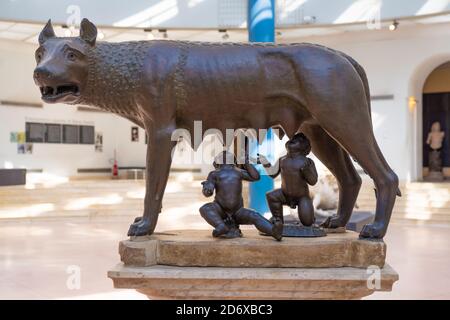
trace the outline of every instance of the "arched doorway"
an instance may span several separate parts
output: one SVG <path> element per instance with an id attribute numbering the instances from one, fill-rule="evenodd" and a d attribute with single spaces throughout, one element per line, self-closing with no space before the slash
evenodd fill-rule
<path id="1" fill-rule="evenodd" d="M 432 158 L 438 155 L 442 163 L 442 172 L 444 177 L 450 178 L 450 61 L 444 63 L 437 67 L 429 74 L 424 83 L 422 95 L 422 135 L 421 139 L 422 147 L 422 173 L 424 180 L 431 179 L 430 170 L 430 165 L 432 168 Z M 430 133 L 432 127 L 438 131 L 442 131 L 444 134 Z M 444 138 L 441 143 L 442 135 Z"/>

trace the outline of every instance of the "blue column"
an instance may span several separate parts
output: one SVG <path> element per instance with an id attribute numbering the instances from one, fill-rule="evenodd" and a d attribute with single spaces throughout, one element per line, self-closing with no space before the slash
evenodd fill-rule
<path id="1" fill-rule="evenodd" d="M 248 0 L 248 18 L 247 25 L 248 23 L 249 41 L 252 42 L 275 42 L 275 0 Z"/>
<path id="2" fill-rule="evenodd" d="M 248 22 L 249 42 L 275 42 L 275 0 L 248 0 Z M 250 183 L 249 190 L 249 199 L 250 207 L 260 213 L 264 213 L 269 211 L 265 196 L 266 193 L 274 188 L 274 183 L 273 179 L 266 175 L 262 166 L 257 164 L 257 168 L 261 175 L 261 179 L 259 181 Z M 267 133 L 266 140 L 262 143 L 268 143 L 273 145 L 273 134 L 271 130 Z M 254 158 L 258 152 L 258 146 L 249 151 Z M 273 155 L 265 154 L 265 155 L 269 160 L 273 161 Z M 264 148 L 267 150 L 271 148 Z"/>

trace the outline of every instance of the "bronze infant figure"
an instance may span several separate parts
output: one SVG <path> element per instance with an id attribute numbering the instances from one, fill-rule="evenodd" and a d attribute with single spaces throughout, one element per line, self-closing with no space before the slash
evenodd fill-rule
<path id="1" fill-rule="evenodd" d="M 254 166 L 246 161 L 242 169 L 236 166 L 234 155 L 228 151 L 224 151 L 215 157 L 214 165 L 215 170 L 210 172 L 206 181 L 202 182 L 203 188 L 202 192 L 207 197 L 212 196 L 215 190 L 215 196 L 214 201 L 203 205 L 200 209 L 201 216 L 212 226 L 215 228 L 212 233 L 214 237 L 219 237 L 232 238 L 242 236 L 238 225 L 253 224 L 261 233 L 272 235 L 277 241 L 282 239 L 283 225 L 281 221 L 277 221 L 273 224 L 257 212 L 248 208 L 244 208 L 242 194 L 242 181 L 257 181 L 261 177 Z"/>
<path id="2" fill-rule="evenodd" d="M 269 207 L 273 217 L 273 221 L 279 221 L 283 222 L 283 205 L 288 205 L 293 209 L 297 208 L 300 221 L 302 225 L 307 227 L 312 226 L 315 220 L 313 203 L 309 193 L 309 189 L 308 185 L 315 185 L 318 179 L 318 175 L 314 163 L 311 159 L 306 157 L 311 152 L 311 146 L 309 141 L 303 133 L 297 133 L 285 144 L 287 152 L 286 155 L 277 160 L 276 164 L 273 167 L 268 160 L 260 154 L 258 160 L 261 162 L 269 175 L 274 178 L 281 174 L 281 188 L 267 193 L 266 196 Z"/>

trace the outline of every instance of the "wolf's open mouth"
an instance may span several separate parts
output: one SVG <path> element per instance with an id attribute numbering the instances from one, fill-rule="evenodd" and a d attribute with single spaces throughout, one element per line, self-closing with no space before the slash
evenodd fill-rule
<path id="1" fill-rule="evenodd" d="M 46 86 L 40 87 L 40 90 L 43 98 L 58 98 L 67 95 L 79 95 L 79 88 L 77 85 L 69 84 L 67 85 L 63 85 L 55 87 Z"/>

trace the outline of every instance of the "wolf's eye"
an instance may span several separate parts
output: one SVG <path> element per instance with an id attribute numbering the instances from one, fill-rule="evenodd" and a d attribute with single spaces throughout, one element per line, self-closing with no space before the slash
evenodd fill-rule
<path id="1" fill-rule="evenodd" d="M 38 64 L 42 59 L 42 52 L 38 52 L 37 54 L 36 52 L 36 60 Z"/>
<path id="2" fill-rule="evenodd" d="M 72 51 L 69 51 L 67 55 L 67 58 L 72 61 L 74 61 L 76 58 L 75 52 L 74 54 Z"/>

